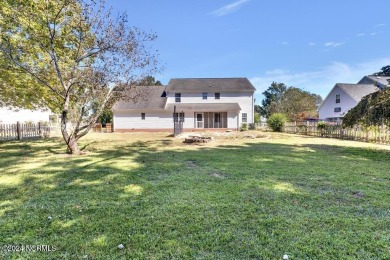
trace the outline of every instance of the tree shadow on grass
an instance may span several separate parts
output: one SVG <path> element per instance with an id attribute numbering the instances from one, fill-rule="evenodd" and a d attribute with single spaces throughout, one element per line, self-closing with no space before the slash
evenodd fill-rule
<path id="1" fill-rule="evenodd" d="M 367 155 L 358 148 L 343 148 L 331 146 L 304 145 L 300 146 L 268 143 L 249 143 L 233 146 L 201 147 L 189 150 L 182 147 L 172 148 L 165 139 L 157 141 L 135 142 L 114 145 L 108 148 L 98 147 L 96 143 L 91 143 L 92 153 L 81 157 L 60 158 L 54 154 L 48 161 L 43 156 L 51 154 L 44 145 L 31 143 L 27 148 L 30 152 L 23 155 L 28 157 L 41 156 L 44 164 L 21 172 L 19 181 L 1 186 L 1 233 L 5 234 L 1 239 L 0 244 L 42 244 L 55 245 L 58 249 L 50 254 L 34 254 L 43 259 L 67 257 L 80 258 L 86 255 L 92 258 L 165 258 L 272 258 L 288 252 L 297 258 L 320 258 L 326 255 L 331 258 L 384 256 L 389 248 L 385 235 L 390 225 L 386 212 L 390 201 L 380 199 L 386 192 L 389 183 L 382 165 L 388 165 L 387 153 L 382 157 Z M 354 174 L 350 167 L 371 169 L 371 175 Z M 15 145 L 10 153 L 22 152 Z M 115 247 L 123 243 L 126 247 L 121 251 Z M 7 164 L 3 169 L 6 173 L 12 166 Z M 382 178 L 380 183 L 371 176 Z M 355 196 L 359 190 L 363 196 Z M 349 249 L 340 251 L 340 246 Z"/>

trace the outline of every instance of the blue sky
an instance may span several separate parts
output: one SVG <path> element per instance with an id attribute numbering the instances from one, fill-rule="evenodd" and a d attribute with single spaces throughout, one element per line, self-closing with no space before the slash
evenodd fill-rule
<path id="1" fill-rule="evenodd" d="M 151 0 L 133 1 L 107 0 L 107 4 L 112 6 L 115 11 L 126 11 L 131 25 L 157 34 L 158 38 L 151 46 L 160 53 L 161 61 L 165 68 L 163 73 L 154 76 L 166 85 L 171 78 L 220 77 L 247 77 L 257 89 L 256 96 L 258 104 L 263 97 L 261 93 L 274 81 L 282 82 L 289 86 L 294 86 L 320 95 L 324 98 L 336 83 L 357 83 L 363 76 L 379 71 L 382 66 L 390 65 L 390 0 L 384 0 L 277 0 Z"/>

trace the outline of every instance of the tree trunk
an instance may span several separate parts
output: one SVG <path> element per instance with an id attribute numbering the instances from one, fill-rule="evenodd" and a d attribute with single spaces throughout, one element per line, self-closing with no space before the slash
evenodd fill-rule
<path id="1" fill-rule="evenodd" d="M 68 152 L 71 154 L 77 155 L 81 154 L 81 150 L 79 148 L 77 144 L 77 141 L 73 134 L 69 139 L 69 143 L 67 143 L 68 148 Z"/>
<path id="2" fill-rule="evenodd" d="M 69 135 L 67 127 L 67 110 L 63 110 L 61 118 L 61 129 L 62 135 L 66 144 L 67 144 L 67 152 L 74 155 L 79 155 L 81 152 L 79 148 L 78 149 L 77 140 L 74 132 L 73 134 Z"/>

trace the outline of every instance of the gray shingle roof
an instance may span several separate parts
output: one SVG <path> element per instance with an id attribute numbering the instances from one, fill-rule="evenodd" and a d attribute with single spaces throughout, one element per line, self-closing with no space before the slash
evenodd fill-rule
<path id="1" fill-rule="evenodd" d="M 118 102 L 114 105 L 114 109 L 164 109 L 167 99 L 166 97 L 162 97 L 166 86 L 138 86 L 134 88 L 135 94 L 138 94 L 142 97 L 135 101 L 129 100 L 130 101 L 123 100 Z"/>
<path id="2" fill-rule="evenodd" d="M 351 84 L 337 83 L 336 86 L 337 86 L 343 90 L 346 93 L 351 96 L 354 100 L 358 102 L 365 96 L 379 90 L 379 88 L 372 84 Z"/>
<path id="3" fill-rule="evenodd" d="M 176 111 L 183 111 L 194 110 L 198 112 L 211 112 L 209 111 L 216 112 L 237 111 L 241 110 L 241 109 L 238 103 L 176 103 L 174 104 L 167 104 L 166 110 L 174 110 L 174 106 L 176 105 Z"/>
<path id="4" fill-rule="evenodd" d="M 378 83 L 381 87 L 390 86 L 390 77 L 382 76 L 366 76 L 358 82 L 358 84 L 360 83 L 367 84 L 365 83 L 370 83 L 374 84 Z"/>
<path id="5" fill-rule="evenodd" d="M 200 92 L 213 91 L 211 92 L 222 91 L 254 91 L 256 90 L 247 78 L 183 78 L 179 79 L 178 78 L 174 79 L 171 79 L 166 89 L 167 91 L 184 92 L 191 92 L 193 91 Z"/>

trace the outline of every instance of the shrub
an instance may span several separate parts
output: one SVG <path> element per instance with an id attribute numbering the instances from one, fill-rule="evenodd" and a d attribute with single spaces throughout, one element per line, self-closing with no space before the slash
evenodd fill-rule
<path id="1" fill-rule="evenodd" d="M 248 126 L 247 123 L 242 123 L 241 128 L 240 130 L 243 131 L 247 131 L 248 130 Z"/>
<path id="2" fill-rule="evenodd" d="M 299 125 L 298 127 L 298 131 L 303 133 L 307 132 L 307 125 Z"/>
<path id="3" fill-rule="evenodd" d="M 325 122 L 318 122 L 317 127 L 320 131 L 321 130 L 325 129 L 327 125 L 326 124 Z"/>
<path id="4" fill-rule="evenodd" d="M 267 122 L 270 128 L 275 132 L 281 132 L 284 125 L 287 120 L 286 116 L 284 114 L 280 113 L 274 113 L 276 114 L 272 114 L 268 119 Z"/>
<path id="5" fill-rule="evenodd" d="M 255 113 L 254 116 L 254 123 L 256 124 L 260 123 L 260 118 L 261 120 L 260 115 L 259 113 Z"/>

